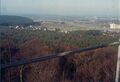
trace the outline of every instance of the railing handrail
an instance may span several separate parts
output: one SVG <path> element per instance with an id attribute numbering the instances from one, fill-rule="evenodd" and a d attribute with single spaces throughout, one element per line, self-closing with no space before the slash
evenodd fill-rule
<path id="1" fill-rule="evenodd" d="M 76 53 L 79 53 L 87 51 L 94 50 L 100 48 L 108 47 L 109 46 L 120 45 L 120 42 L 112 42 L 114 43 L 100 45 L 98 46 L 85 48 L 80 49 L 82 48 L 71 50 L 72 51 L 68 51 L 60 53 L 56 53 L 50 54 L 40 57 L 34 58 L 27 60 L 23 60 L 15 62 L 13 62 L 6 64 L 2 64 L 0 65 L 0 69 L 4 69 L 8 68 L 15 67 L 22 65 L 24 65 L 36 62 L 40 62 L 48 60 L 59 57 L 65 56 L 72 55 Z"/>

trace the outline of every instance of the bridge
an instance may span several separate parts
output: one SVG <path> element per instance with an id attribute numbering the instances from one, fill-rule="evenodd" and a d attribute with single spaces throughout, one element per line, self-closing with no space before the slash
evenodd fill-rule
<path id="1" fill-rule="evenodd" d="M 31 59 L 27 60 L 22 60 L 17 62 L 13 62 L 6 64 L 0 64 L 0 69 L 2 70 L 10 68 L 19 66 L 28 64 L 37 62 L 41 62 L 56 58 L 62 57 L 63 56 L 74 55 L 75 53 L 79 53 L 88 51 L 93 50 L 100 48 L 104 48 L 110 46 L 116 46 L 114 45 L 118 46 L 118 53 L 117 64 L 116 73 L 116 77 L 115 82 L 119 82 L 119 78 L 120 64 L 120 40 L 119 42 L 115 42 L 108 44 L 104 44 L 97 46 L 85 48 L 81 49 L 82 48 L 76 49 L 72 49 L 74 50 L 67 51 L 60 53 L 54 54 L 56 53 L 50 54 L 48 54 L 44 56 Z"/>

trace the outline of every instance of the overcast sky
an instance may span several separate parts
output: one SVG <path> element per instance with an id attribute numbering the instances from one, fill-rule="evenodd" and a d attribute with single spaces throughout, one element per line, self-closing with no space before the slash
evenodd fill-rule
<path id="1" fill-rule="evenodd" d="M 95 16 L 100 15 L 115 15 L 120 11 L 119 6 L 120 8 L 119 4 L 119 0 L 2 0 L 2 13 L 5 14 L 44 14 L 61 15 L 79 15 L 77 16 L 84 15 L 97 15 Z"/>

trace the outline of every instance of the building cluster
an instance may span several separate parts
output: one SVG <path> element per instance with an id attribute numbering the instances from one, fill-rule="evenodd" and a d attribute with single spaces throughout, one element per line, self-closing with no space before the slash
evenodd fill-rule
<path id="1" fill-rule="evenodd" d="M 113 31 L 109 30 L 107 31 L 102 31 L 102 35 L 104 35 L 114 37 L 117 35 L 120 35 L 120 31 Z"/>
<path id="2" fill-rule="evenodd" d="M 32 25 L 26 26 L 20 26 L 16 25 L 18 26 L 9 26 L 10 29 L 23 30 L 37 30 L 44 31 L 48 31 L 57 32 L 55 31 L 61 32 L 66 34 L 70 33 L 70 32 L 66 30 L 62 30 L 55 28 L 49 28 L 42 26 L 36 26 Z"/>

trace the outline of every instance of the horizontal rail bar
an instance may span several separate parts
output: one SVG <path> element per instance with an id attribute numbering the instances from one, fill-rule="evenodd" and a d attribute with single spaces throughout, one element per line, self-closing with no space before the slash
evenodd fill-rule
<path id="1" fill-rule="evenodd" d="M 82 48 L 71 50 L 72 51 L 68 51 L 56 54 L 55 53 L 51 54 L 49 54 L 45 56 L 34 58 L 28 60 L 27 58 L 27 60 L 23 60 L 15 62 L 13 62 L 6 64 L 1 64 L 0 67 L 2 69 L 11 68 L 12 67 L 16 67 L 22 65 L 24 65 L 36 62 L 40 62 L 48 60 L 59 57 L 71 55 L 77 53 L 79 53 L 87 51 L 94 50 L 100 48 L 102 48 L 110 46 L 119 45 L 120 43 L 120 42 L 114 42 L 110 44 L 105 44 L 98 46 L 86 48 L 80 49 Z"/>

